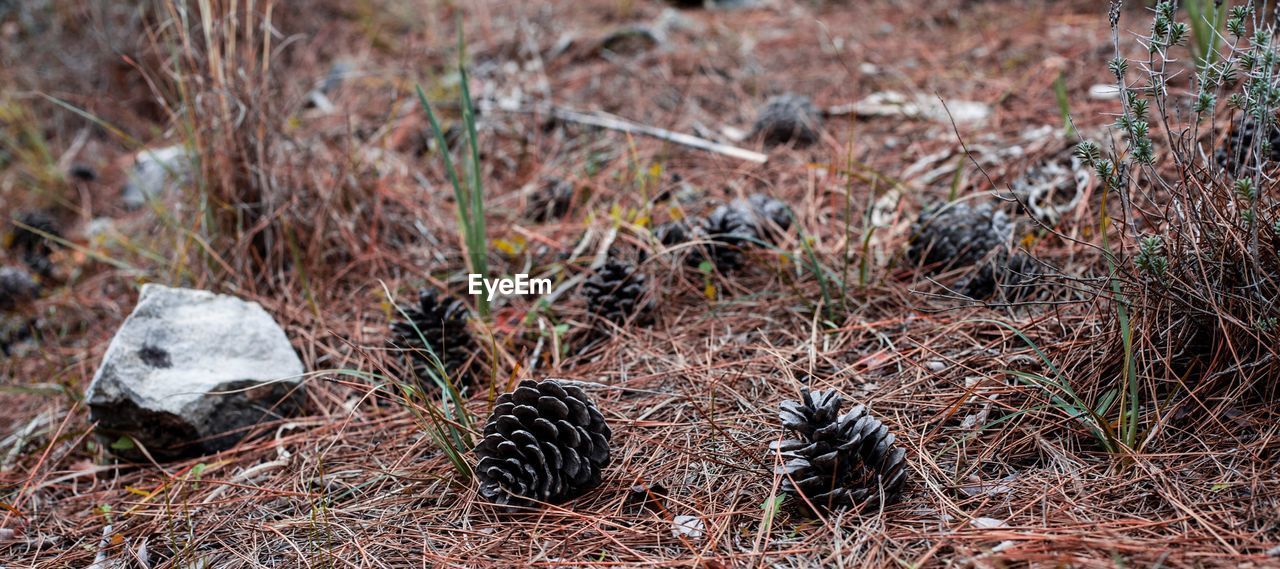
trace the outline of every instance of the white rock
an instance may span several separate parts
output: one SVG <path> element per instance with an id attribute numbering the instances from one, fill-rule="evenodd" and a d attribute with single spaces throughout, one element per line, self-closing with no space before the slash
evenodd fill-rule
<path id="1" fill-rule="evenodd" d="M 682 515 L 674 517 L 672 524 L 672 533 L 673 537 L 685 537 L 693 539 L 697 539 L 702 537 L 704 533 L 705 527 L 703 520 L 696 516 Z"/>
<path id="2" fill-rule="evenodd" d="M 136 154 L 133 168 L 129 171 L 123 191 L 122 199 L 126 207 L 133 209 L 140 207 L 148 201 L 169 191 L 176 186 L 183 183 L 189 178 L 192 165 L 191 156 L 182 144 L 160 148 L 144 150 Z"/>
<path id="3" fill-rule="evenodd" d="M 974 519 L 970 522 L 973 527 L 980 529 L 992 529 L 1006 527 L 1006 522 L 996 519 L 988 517 L 979 517 Z"/>
<path id="4" fill-rule="evenodd" d="M 336 106 L 322 90 L 312 90 L 307 93 L 304 103 L 304 107 L 310 109 L 314 109 L 317 114 L 327 115 L 336 111 Z"/>
<path id="5" fill-rule="evenodd" d="M 303 365 L 280 327 L 259 304 L 211 292 L 146 284 L 142 289 L 138 304 L 112 340 L 102 362 L 86 392 L 91 420 L 98 422 L 98 435 L 109 442 L 125 434 L 145 447 L 152 456 L 167 458 L 214 452 L 229 447 L 245 434 L 245 427 L 295 411 L 301 402 Z"/>

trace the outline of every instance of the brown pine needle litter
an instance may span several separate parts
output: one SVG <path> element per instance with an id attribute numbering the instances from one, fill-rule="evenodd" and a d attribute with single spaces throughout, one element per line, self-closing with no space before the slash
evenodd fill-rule
<path id="1" fill-rule="evenodd" d="M 1106 64 L 1119 51 L 1136 63 L 1149 55 L 1131 34 L 1148 34 L 1154 12 L 1138 3 L 1120 8 L 1117 41 L 1101 2 L 928 0 L 715 2 L 677 9 L 657 0 L 415 2 L 372 1 L 87 3 L 55 0 L 0 7 L 0 206 L 7 236 L 19 211 L 55 211 L 61 237 L 33 261 L 16 249 L 0 248 L 4 267 L 39 261 L 38 297 L 6 305 L 0 338 L 0 567 L 1259 567 L 1280 565 L 1276 324 L 1238 282 L 1179 304 L 1158 291 L 1195 289 L 1202 281 L 1112 288 L 1111 252 L 1127 268 L 1141 238 L 1177 218 L 1166 197 L 1123 202 L 1094 172 L 1028 198 L 1014 182 L 1050 163 L 1073 167 L 1063 116 L 1080 135 L 1131 152 L 1113 126 L 1121 104 L 1097 85 L 1116 83 Z M 229 451 L 174 462 L 122 463 L 94 433 L 82 396 L 113 334 L 135 304 L 142 281 L 208 289 L 258 302 L 282 325 L 309 372 L 305 414 L 260 425 Z M 569 501 L 507 512 L 488 504 L 430 433 L 446 427 L 475 441 L 496 397 L 526 379 L 567 378 L 589 394 L 612 430 L 611 457 L 598 486 Z M 476 125 L 491 273 L 552 278 L 552 294 L 503 297 L 470 322 L 479 374 L 466 389 L 469 425 L 426 409 L 440 404 L 440 391 L 401 392 L 402 355 L 386 346 L 390 321 L 421 287 L 465 296 L 468 256 L 438 146 L 414 89 L 423 86 L 462 176 L 469 138 L 458 103 L 460 54 L 480 113 Z M 810 514 L 781 488 L 778 405 L 806 388 L 838 391 L 882 420 L 907 454 L 902 496 L 882 508 Z M 1023 291 L 972 300 L 956 292 L 970 267 L 918 266 L 907 258 L 912 224 L 925 207 L 955 199 L 1004 209 L 1015 222 L 1015 246 L 1037 259 Z M 775 197 L 792 208 L 792 226 L 774 242 L 740 241 L 741 266 L 685 261 L 704 241 L 664 247 L 649 230 L 755 194 Z M 824 108 L 843 108 L 891 91 L 915 106 L 907 116 L 887 110 L 826 116 L 812 145 L 767 146 L 747 135 L 762 102 L 791 91 Z M 610 255 L 621 255 L 643 275 L 652 304 L 644 323 L 593 319 L 579 288 Z M 1251 190 L 1201 200 L 1197 214 L 1260 259 L 1280 238 L 1213 214 L 1255 206 L 1259 220 L 1278 196 L 1273 171 Z M 119 198 L 138 149 L 176 146 L 198 157 L 172 187 L 133 210 Z M 528 189 L 551 177 L 575 189 L 563 214 L 536 221 L 523 210 Z M 1179 259 L 1196 244 L 1169 237 L 1164 249 L 1149 245 L 1143 263 L 1170 263 L 1170 274 L 1208 276 L 1228 263 L 1210 254 L 1195 272 Z M 1206 145 L 1229 137 L 1225 113 L 1183 136 Z M 1169 83 L 1171 100 L 1193 101 L 1195 68 L 1182 69 Z M 1171 52 L 1193 67 L 1198 41 L 1190 32 Z M 631 30 L 626 50 L 601 47 L 622 27 Z M 1170 136 L 1153 121 L 1150 135 L 1159 152 Z M 1145 171 L 1185 172 L 1163 157 Z M 601 127 L 581 117 L 627 117 Z"/>

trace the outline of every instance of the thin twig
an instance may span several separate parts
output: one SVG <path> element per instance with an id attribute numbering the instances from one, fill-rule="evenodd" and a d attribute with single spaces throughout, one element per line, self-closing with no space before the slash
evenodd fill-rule
<path id="1" fill-rule="evenodd" d="M 546 113 L 558 120 L 608 129 L 627 133 L 649 136 L 654 138 L 761 164 L 766 163 L 769 155 L 738 147 L 716 142 L 696 136 L 642 124 L 626 119 L 598 111 L 588 113 L 557 106 L 544 106 L 532 108 L 497 104 L 499 105 L 481 105 L 486 110 L 522 113 Z"/>

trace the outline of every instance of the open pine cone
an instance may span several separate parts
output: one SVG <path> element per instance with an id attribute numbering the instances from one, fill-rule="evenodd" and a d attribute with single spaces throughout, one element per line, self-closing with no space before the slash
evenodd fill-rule
<path id="1" fill-rule="evenodd" d="M 999 301 L 1017 302 L 1031 296 L 1034 292 L 1036 282 L 1042 272 L 1034 259 L 1030 256 L 1022 252 L 1012 253 L 1003 252 L 992 258 L 982 262 L 956 284 L 956 290 L 967 297 L 978 300 L 994 298 Z"/>
<path id="2" fill-rule="evenodd" d="M 747 199 L 746 204 L 757 218 L 757 232 L 763 240 L 773 244 L 777 242 L 781 232 L 785 232 L 790 228 L 792 221 L 792 213 L 789 207 L 783 202 L 768 195 L 758 193 L 750 195 Z"/>
<path id="3" fill-rule="evenodd" d="M 27 305 L 37 297 L 39 289 L 39 285 L 29 272 L 22 268 L 5 266 L 0 268 L 0 311 L 7 311 Z"/>
<path id="4" fill-rule="evenodd" d="M 634 316 L 638 323 L 645 323 L 654 304 L 652 300 L 646 299 L 649 293 L 645 275 L 637 271 L 632 264 L 616 259 L 610 258 L 583 285 L 582 294 L 586 298 L 588 310 L 594 315 L 606 321 L 619 324 Z"/>
<path id="5" fill-rule="evenodd" d="M 544 222 L 564 217 L 571 209 L 575 195 L 575 189 L 573 183 L 559 178 L 549 177 L 544 179 L 536 190 L 529 195 L 526 206 L 526 217 L 533 221 Z"/>
<path id="6" fill-rule="evenodd" d="M 601 471 L 610 461 L 609 443 L 611 432 L 603 416 L 581 388 L 556 379 L 546 379 L 541 381 L 523 380 L 515 391 L 498 397 L 492 414 L 484 428 L 484 439 L 473 449 L 479 459 L 476 470 L 481 498 L 509 509 L 532 505 L 534 501 L 556 503 L 571 499 L 601 483 Z"/>
<path id="7" fill-rule="evenodd" d="M 432 378 L 440 375 L 430 352 L 435 353 L 451 379 L 459 383 L 466 383 L 470 380 L 469 363 L 478 348 L 467 327 L 469 312 L 467 305 L 460 300 L 446 296 L 442 297 L 433 289 L 421 289 L 416 305 L 404 307 L 404 313 L 408 315 L 408 319 L 398 318 L 391 324 L 392 337 L 388 340 L 392 347 L 400 350 L 406 368 L 412 372 L 418 382 L 426 386 L 436 385 Z"/>
<path id="8" fill-rule="evenodd" d="M 786 231 L 791 225 L 791 212 L 785 204 L 764 194 L 753 194 L 747 199 L 736 199 L 728 204 L 717 207 L 708 217 L 708 234 L 712 243 L 712 255 L 718 265 L 728 268 L 734 268 L 742 264 L 742 253 L 745 249 L 763 244 L 772 244 L 777 242 L 781 232 Z"/>
<path id="9" fill-rule="evenodd" d="M 1012 237 L 1014 226 L 1007 214 L 988 203 L 972 206 L 965 202 L 953 202 L 935 205 L 922 211 L 912 229 L 912 238 L 907 257 L 913 262 L 928 266 L 935 271 L 976 264 L 994 249 L 1007 247 Z"/>
<path id="10" fill-rule="evenodd" d="M 35 272 L 44 277 L 49 277 L 53 271 L 53 262 L 49 259 L 57 242 L 48 237 L 62 238 L 55 219 L 48 213 L 38 210 L 31 210 L 19 214 L 12 225 L 12 235 L 7 247 L 13 251 Z"/>
<path id="11" fill-rule="evenodd" d="M 780 417 L 783 425 L 798 437 L 771 443 L 771 450 L 779 452 L 786 462 L 774 472 L 783 476 L 782 487 L 785 492 L 801 495 L 815 508 L 821 511 L 835 511 L 853 508 L 871 509 L 895 500 L 906 478 L 904 450 L 893 445 L 895 438 L 881 422 L 868 414 L 865 406 L 859 405 L 840 415 L 843 398 L 835 391 L 811 391 L 804 388 L 801 401 L 787 400 L 781 404 Z"/>
<path id="12" fill-rule="evenodd" d="M 776 243 L 783 232 L 790 228 L 792 217 L 791 211 L 783 202 L 763 194 L 754 194 L 746 199 L 736 199 L 727 204 L 718 206 L 705 218 L 694 217 L 661 225 L 655 229 L 655 235 L 662 244 L 669 247 L 699 241 L 686 258 L 690 264 L 695 265 L 709 259 L 722 269 L 736 269 L 744 263 L 744 250 L 758 245 Z"/>
<path id="13" fill-rule="evenodd" d="M 758 115 L 753 127 L 752 136 L 761 138 L 766 146 L 772 146 L 789 143 L 793 143 L 797 146 L 808 146 L 818 141 L 820 137 L 819 131 L 823 117 L 808 97 L 791 93 L 771 97 L 758 111 Z"/>
<path id="14" fill-rule="evenodd" d="M 701 243 L 707 239 L 707 219 L 695 216 L 660 224 L 653 229 L 654 238 L 665 247 L 678 247 L 688 245 L 688 247 L 681 247 L 681 253 L 690 264 L 695 265 L 706 257 L 702 254 L 705 247 Z"/>

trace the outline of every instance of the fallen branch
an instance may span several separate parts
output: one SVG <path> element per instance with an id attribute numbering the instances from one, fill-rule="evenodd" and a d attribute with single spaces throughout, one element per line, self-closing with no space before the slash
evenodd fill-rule
<path id="1" fill-rule="evenodd" d="M 592 126 L 633 134 L 645 135 L 667 141 L 740 159 L 763 164 L 768 161 L 768 155 L 734 146 L 716 142 L 696 136 L 641 124 L 601 112 L 586 113 L 556 106 L 536 108 L 513 107 L 506 105 L 492 105 L 492 109 L 507 112 L 532 113 L 540 112 L 549 114 L 557 120 Z"/>

